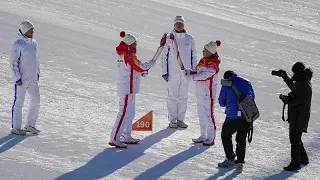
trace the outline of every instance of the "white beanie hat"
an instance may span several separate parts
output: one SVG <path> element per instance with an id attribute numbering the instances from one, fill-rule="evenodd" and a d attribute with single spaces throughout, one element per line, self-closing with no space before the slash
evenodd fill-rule
<path id="1" fill-rule="evenodd" d="M 120 37 L 122 37 L 124 42 L 126 43 L 124 44 L 130 45 L 134 43 L 135 41 L 136 43 L 136 38 L 132 35 L 131 34 L 127 34 L 123 31 L 120 32 Z"/>
<path id="2" fill-rule="evenodd" d="M 185 20 L 183 16 L 179 15 L 177 16 L 176 16 L 174 20 L 174 24 L 178 22 L 179 22 L 183 24 L 185 23 Z"/>
<path id="3" fill-rule="evenodd" d="M 20 25 L 20 29 L 23 34 L 24 34 L 31 29 L 34 28 L 33 24 L 28 20 L 23 21 Z"/>
<path id="4" fill-rule="evenodd" d="M 212 41 L 205 45 L 204 48 L 211 52 L 213 54 L 215 54 L 217 50 L 217 47 L 221 45 L 221 41 L 219 40 L 215 40 L 217 41 Z"/>

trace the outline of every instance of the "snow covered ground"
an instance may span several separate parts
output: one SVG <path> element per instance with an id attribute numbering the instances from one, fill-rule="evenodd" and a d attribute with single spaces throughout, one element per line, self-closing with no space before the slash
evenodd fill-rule
<path id="1" fill-rule="evenodd" d="M 0 7 L 0 153 L 0 180 L 33 179 L 203 179 L 318 179 L 320 166 L 320 64 L 320 1 L 316 0 L 257 0 L 253 1 L 239 0 L 216 1 L 210 0 L 133 0 L 97 0 L 93 1 L 77 0 L 68 1 L 32 0 L 0 0 Z M 223 43 L 219 50 L 222 62 L 220 78 L 225 71 L 230 69 L 251 80 L 256 91 L 257 103 L 261 111 L 261 118 L 255 123 L 253 142 L 248 146 L 245 166 L 242 174 L 237 174 L 231 169 L 216 169 L 217 163 L 225 159 L 220 136 L 222 124 L 224 120 L 224 110 L 216 105 L 217 136 L 215 145 L 209 148 L 192 144 L 190 139 L 199 136 L 199 128 L 193 82 L 190 87 L 188 110 L 186 118 L 189 128 L 185 130 L 167 129 L 166 84 L 161 77 L 160 62 L 146 78 L 141 80 L 141 93 L 137 95 L 136 119 L 154 109 L 154 132 L 134 132 L 134 135 L 142 139 L 141 143 L 122 150 L 111 148 L 107 145 L 118 107 L 115 82 L 116 68 L 116 58 L 115 48 L 120 39 L 119 32 L 124 30 L 135 35 L 138 40 L 138 57 L 146 61 L 152 57 L 163 33 L 172 29 L 174 16 L 179 14 L 184 15 L 186 22 L 185 27 L 195 38 L 199 59 L 204 45 L 212 40 L 220 39 Z M 11 109 L 13 98 L 13 88 L 9 66 L 9 53 L 20 23 L 26 19 L 31 20 L 35 25 L 35 37 L 38 42 L 42 73 L 40 78 L 41 106 L 37 127 L 43 132 L 37 136 L 15 136 L 10 134 L 11 120 Z M 290 71 L 291 67 L 297 61 L 302 61 L 314 70 L 312 111 L 308 133 L 302 136 L 311 163 L 296 173 L 281 171 L 290 161 L 290 146 L 288 138 L 288 124 L 281 120 L 282 103 L 278 98 L 278 94 L 290 92 L 280 78 L 271 76 L 271 70 L 282 68 Z"/>

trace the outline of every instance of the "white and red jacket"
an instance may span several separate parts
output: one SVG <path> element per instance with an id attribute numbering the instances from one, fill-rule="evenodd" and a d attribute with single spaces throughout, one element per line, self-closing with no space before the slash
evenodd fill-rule
<path id="1" fill-rule="evenodd" d="M 196 71 L 193 76 L 193 80 L 196 81 L 196 96 L 199 97 L 204 97 L 209 96 L 214 99 L 216 98 L 218 82 L 218 77 L 217 75 L 219 71 L 219 65 L 221 61 L 220 60 L 218 53 L 217 52 L 213 58 L 207 58 L 205 57 L 200 60 L 196 67 Z"/>
<path id="2" fill-rule="evenodd" d="M 119 45 L 118 47 L 117 45 L 116 51 L 119 56 L 118 61 L 118 67 L 119 69 L 117 77 L 117 92 L 118 96 L 123 96 L 129 94 L 135 94 L 139 92 L 140 86 L 140 76 L 143 75 L 148 72 L 149 69 L 154 66 L 155 62 L 155 61 L 151 60 L 147 62 L 143 63 L 137 58 L 136 53 L 136 49 L 126 45 L 122 40 Z"/>
<path id="3" fill-rule="evenodd" d="M 216 98 L 218 82 L 218 76 L 220 60 L 218 54 L 216 53 L 213 58 L 207 58 L 205 57 L 201 59 L 196 67 L 196 72 L 191 74 L 194 74 L 192 79 L 196 81 L 196 86 L 197 108 L 197 112 L 199 119 L 200 123 L 200 127 L 201 137 L 209 141 L 213 145 L 215 140 L 216 134 L 216 126 L 214 114 L 214 105 Z"/>

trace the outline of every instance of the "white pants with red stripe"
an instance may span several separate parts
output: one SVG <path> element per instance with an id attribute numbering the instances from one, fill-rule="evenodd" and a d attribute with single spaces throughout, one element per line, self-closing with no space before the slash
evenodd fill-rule
<path id="1" fill-rule="evenodd" d="M 14 94 L 14 102 L 12 108 L 12 128 L 16 128 L 21 129 L 22 119 L 22 108 L 24 104 L 25 96 L 25 95 L 27 91 L 30 96 L 30 103 L 28 108 L 27 125 L 29 125 L 35 127 L 38 117 L 40 105 L 40 94 L 39 90 L 38 81 L 34 80 L 33 81 L 25 82 L 21 82 L 23 83 L 21 86 L 15 85 Z"/>
<path id="2" fill-rule="evenodd" d="M 212 98 L 208 97 L 197 97 L 197 112 L 199 119 L 200 123 L 200 127 L 201 135 L 204 139 L 208 139 L 213 142 L 214 142 L 216 134 L 216 127 L 214 115 L 214 101 Z"/>
<path id="3" fill-rule="evenodd" d="M 111 140 L 118 141 L 120 141 L 120 138 L 122 135 L 126 137 L 131 136 L 132 124 L 132 122 L 135 116 L 135 94 L 128 94 L 119 98 L 119 111 L 117 115 L 116 120 L 111 133 Z"/>
<path id="4" fill-rule="evenodd" d="M 168 94 L 167 105 L 168 111 L 169 121 L 175 121 L 177 120 L 184 121 L 187 108 L 188 94 L 188 89 L 190 80 L 186 78 L 184 74 L 183 74 L 179 77 L 177 77 L 169 76 L 168 87 Z"/>

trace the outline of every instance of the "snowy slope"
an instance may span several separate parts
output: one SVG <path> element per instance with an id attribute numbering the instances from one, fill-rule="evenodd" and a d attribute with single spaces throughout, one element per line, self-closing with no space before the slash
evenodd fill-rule
<path id="1" fill-rule="evenodd" d="M 159 0 L 123 0 L 113 1 L 97 0 L 93 1 L 77 0 L 70 1 L 30 0 L 0 0 L 0 7 L 0 103 L 0 179 L 141 179 L 287 179 L 318 179 L 320 164 L 320 79 L 319 65 L 320 53 L 320 2 L 316 0 L 266 1 L 229 0 L 225 1 L 193 0 L 183 1 Z M 135 35 L 138 40 L 138 57 L 146 61 L 152 57 L 163 33 L 172 29 L 173 17 L 178 14 L 184 15 L 186 20 L 186 28 L 195 38 L 199 58 L 204 44 L 212 40 L 220 39 L 223 43 L 219 50 L 222 62 L 220 78 L 225 70 L 231 69 L 252 81 L 256 92 L 257 103 L 261 111 L 261 118 L 255 124 L 253 141 L 248 147 L 243 174 L 234 173 L 232 169 L 216 169 L 217 163 L 225 159 L 220 136 L 222 124 L 224 120 L 224 109 L 216 106 L 217 135 L 216 145 L 209 148 L 192 144 L 190 139 L 199 136 L 199 128 L 193 82 L 190 88 L 188 110 L 186 118 L 189 128 L 185 130 L 177 130 L 167 129 L 166 84 L 161 77 L 160 62 L 146 78 L 141 80 L 141 93 L 137 95 L 136 110 L 136 118 L 154 109 L 154 132 L 134 132 L 134 135 L 143 139 L 140 144 L 122 150 L 111 148 L 107 145 L 118 108 L 115 83 L 116 67 L 115 47 L 119 42 L 119 31 L 124 30 Z M 37 126 L 42 132 L 39 136 L 18 137 L 9 134 L 11 125 L 11 109 L 13 97 L 13 87 L 11 83 L 11 72 L 9 68 L 9 52 L 17 32 L 19 23 L 26 19 L 31 20 L 35 25 L 35 37 L 38 42 L 42 73 L 40 78 L 41 104 L 39 119 Z M 303 61 L 314 70 L 312 111 L 308 133 L 302 136 L 311 163 L 296 173 L 283 172 L 281 168 L 290 162 L 290 147 L 288 137 L 288 124 L 281 120 L 282 104 L 277 95 L 289 92 L 282 79 L 270 75 L 271 70 L 282 68 L 289 71 L 295 61 Z"/>

